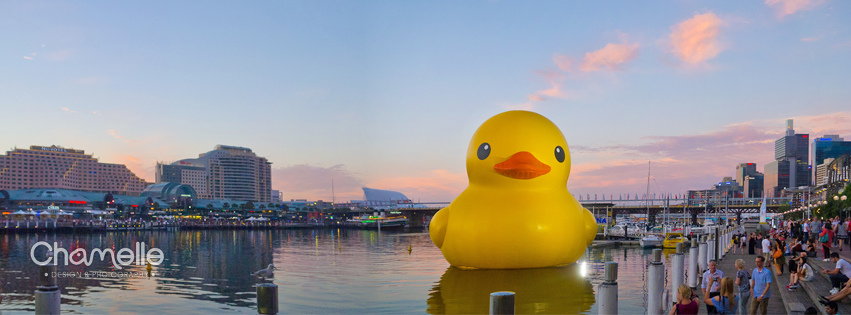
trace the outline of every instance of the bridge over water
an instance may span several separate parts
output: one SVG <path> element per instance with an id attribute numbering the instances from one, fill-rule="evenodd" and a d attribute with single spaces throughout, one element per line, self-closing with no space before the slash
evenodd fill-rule
<path id="1" fill-rule="evenodd" d="M 580 200 L 580 203 L 598 217 L 613 217 L 620 214 L 648 214 L 648 222 L 655 223 L 656 216 L 661 213 L 674 214 L 682 214 L 690 216 L 693 223 L 697 223 L 698 215 L 710 215 L 733 216 L 740 220 L 743 213 L 758 213 L 763 199 L 759 198 L 742 198 L 712 199 L 708 200 L 702 199 L 676 198 L 653 198 L 649 199 L 612 199 Z M 449 205 L 449 202 L 427 202 L 423 203 L 414 203 L 395 210 L 409 218 L 409 226 L 421 226 L 427 224 L 426 220 L 432 216 L 441 209 Z M 780 212 L 781 207 L 793 205 L 796 201 L 789 197 L 780 198 L 766 198 L 767 213 Z"/>

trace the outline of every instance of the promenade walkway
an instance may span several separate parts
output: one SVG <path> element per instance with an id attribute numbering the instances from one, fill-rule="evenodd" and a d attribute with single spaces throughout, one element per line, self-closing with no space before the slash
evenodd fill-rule
<path id="1" fill-rule="evenodd" d="M 718 269 L 724 272 L 725 277 L 735 278 L 736 269 L 734 264 L 736 259 L 743 259 L 745 263 L 745 269 L 750 272 L 755 268 L 755 264 L 754 260 L 757 255 L 747 255 L 747 251 L 743 254 L 739 253 L 734 254 L 730 252 L 721 259 L 718 260 Z M 783 298 L 780 293 L 779 288 L 786 290 L 784 283 L 778 287 L 778 279 L 775 277 L 769 289 L 770 295 L 768 306 L 768 314 L 787 314 L 787 311 Z M 705 304 L 702 303 L 699 314 L 707 314 Z M 704 298 L 702 292 L 697 293 L 702 301 Z M 786 280 L 788 283 L 788 274 Z"/>

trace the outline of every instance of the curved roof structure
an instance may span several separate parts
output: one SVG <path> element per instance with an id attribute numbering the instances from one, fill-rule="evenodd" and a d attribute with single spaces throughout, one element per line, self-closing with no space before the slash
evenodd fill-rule
<path id="1" fill-rule="evenodd" d="M 364 195 L 366 201 L 410 201 L 410 199 L 403 194 L 396 191 L 376 189 L 365 187 L 363 187 Z"/>
<path id="2" fill-rule="evenodd" d="M 147 197 L 158 198 L 166 200 L 171 200 L 180 197 L 186 197 L 195 198 L 197 195 L 195 189 L 188 185 L 168 182 L 163 182 L 161 183 L 153 184 L 146 187 L 142 192 L 140 196 L 143 197 Z"/>

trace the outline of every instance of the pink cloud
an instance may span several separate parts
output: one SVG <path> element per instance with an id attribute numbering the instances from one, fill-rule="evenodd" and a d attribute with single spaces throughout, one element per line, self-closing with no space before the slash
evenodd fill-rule
<path id="1" fill-rule="evenodd" d="M 583 194 L 603 193 L 607 194 L 644 193 L 647 183 L 648 161 L 651 161 L 651 192 L 682 193 L 689 189 L 706 189 L 726 176 L 733 176 L 737 163 L 750 162 L 757 163 L 758 170 L 762 172 L 766 163 L 774 159 L 774 143 L 785 131 L 785 118 L 768 120 L 750 121 L 725 126 L 718 130 L 700 134 L 674 136 L 650 137 L 646 143 L 634 145 L 620 145 L 600 147 L 570 146 L 574 162 L 569 182 L 570 191 Z M 829 134 L 837 134 L 851 137 L 851 111 L 819 115 L 794 117 L 796 133 L 808 133 L 813 137 Z"/>
<path id="2" fill-rule="evenodd" d="M 718 16 L 713 13 L 696 14 L 689 19 L 682 22 L 673 27 L 672 33 L 669 35 L 669 39 L 673 54 L 683 61 L 689 64 L 699 64 L 715 57 L 724 49 L 718 40 L 719 34 L 719 29 L 724 23 Z"/>
<path id="3" fill-rule="evenodd" d="M 609 43 L 602 48 L 596 51 L 586 53 L 583 60 L 580 70 L 584 72 L 587 72 L 603 70 L 618 70 L 622 64 L 626 63 L 632 60 L 637 56 L 639 45 L 634 43 L 633 44 L 625 43 L 621 44 Z"/>
<path id="4" fill-rule="evenodd" d="M 778 17 L 782 18 L 800 11 L 813 9 L 824 2 L 820 0 L 765 0 L 764 3 L 770 7 L 774 9 Z"/>
<path id="5" fill-rule="evenodd" d="M 568 56 L 558 54 L 553 56 L 553 61 L 560 70 L 566 72 L 571 72 L 573 69 L 573 60 Z"/>
<path id="6" fill-rule="evenodd" d="M 148 182 L 154 182 L 151 180 L 153 177 L 153 168 L 152 164 L 148 161 L 143 161 L 143 159 L 133 155 L 128 155 L 126 154 L 117 156 L 116 161 L 100 161 L 106 163 L 110 163 L 123 164 L 132 172 L 137 176 Z"/>
<path id="7" fill-rule="evenodd" d="M 514 109 L 533 110 L 535 104 L 549 99 L 566 97 L 566 94 L 562 87 L 562 83 L 564 79 L 564 74 L 552 71 L 539 71 L 538 73 L 547 83 L 549 87 L 544 89 L 539 90 L 527 95 L 527 101 L 523 103 L 506 106 L 507 108 Z"/>
<path id="8" fill-rule="evenodd" d="M 466 188 L 468 182 L 466 173 L 456 173 L 441 169 L 438 169 L 411 176 L 392 177 L 379 179 L 370 182 L 367 186 L 371 187 L 395 190 L 402 192 L 414 201 L 431 202 L 451 201 Z"/>

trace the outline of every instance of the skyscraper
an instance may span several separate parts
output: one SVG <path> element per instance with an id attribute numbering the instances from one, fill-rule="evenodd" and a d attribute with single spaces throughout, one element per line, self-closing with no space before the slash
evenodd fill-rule
<path id="1" fill-rule="evenodd" d="M 740 163 L 736 169 L 736 181 L 742 188 L 742 195 L 746 198 L 761 198 L 763 194 L 764 177 L 764 173 L 757 172 L 756 163 Z"/>
<path id="2" fill-rule="evenodd" d="M 230 199 L 243 201 L 268 202 L 272 199 L 271 188 L 271 163 L 265 158 L 257 156 L 251 149 L 243 147 L 217 145 L 214 150 L 201 154 L 195 159 L 185 159 L 169 164 L 157 163 L 157 182 L 174 182 L 192 186 L 198 193 L 198 197 L 204 199 Z"/>
<path id="3" fill-rule="evenodd" d="M 812 163 L 813 168 L 817 170 L 826 168 L 828 163 L 826 159 L 834 159 L 846 154 L 851 153 L 851 141 L 846 141 L 838 135 L 824 135 L 823 137 L 815 138 L 811 146 L 813 158 Z M 826 172 L 815 172 L 813 182 L 817 185 L 827 182 Z"/>
<path id="4" fill-rule="evenodd" d="M 775 161 L 767 164 L 765 168 L 765 189 L 766 195 L 774 197 L 779 195 L 780 191 L 785 188 L 804 186 L 809 186 L 811 183 L 811 168 L 809 164 L 809 134 L 796 134 L 793 128 L 793 120 L 789 119 L 787 123 L 786 135 L 775 141 Z"/>

